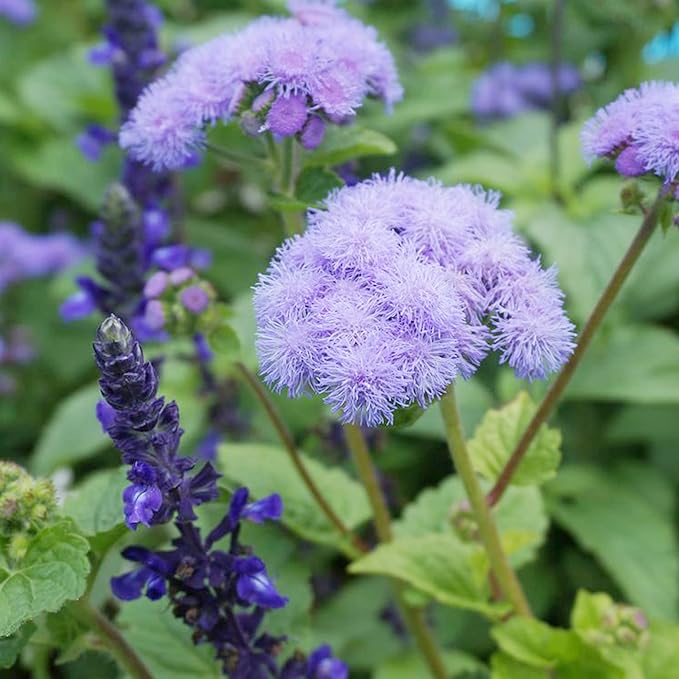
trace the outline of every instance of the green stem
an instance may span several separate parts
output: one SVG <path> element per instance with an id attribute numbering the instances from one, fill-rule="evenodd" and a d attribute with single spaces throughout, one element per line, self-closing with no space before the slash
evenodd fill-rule
<path id="1" fill-rule="evenodd" d="M 368 551 L 367 545 L 354 533 L 347 527 L 328 502 L 308 471 L 298 451 L 292 435 L 265 389 L 257 378 L 242 362 L 238 362 L 236 366 L 245 381 L 251 388 L 273 425 L 292 463 L 303 482 L 323 513 L 330 522 L 344 538 L 348 539 L 355 550 L 355 556 Z"/>
<path id="2" fill-rule="evenodd" d="M 551 191 L 554 198 L 560 201 L 560 154 L 558 134 L 562 103 L 563 99 L 560 92 L 559 70 L 561 62 L 564 0 L 554 0 L 551 31 L 551 61 L 550 65 L 552 96 L 550 131 L 549 141 L 550 147 L 550 169 Z"/>
<path id="3" fill-rule="evenodd" d="M 462 481 L 477 523 L 480 537 L 489 559 L 491 568 L 505 597 L 511 604 L 517 614 L 528 617 L 532 616 L 530 607 L 516 575 L 510 565 L 502 546 L 499 532 L 471 462 L 456 401 L 454 386 L 451 384 L 447 392 L 440 401 L 440 405 L 445 427 L 448 445 L 456 470 Z"/>
<path id="4" fill-rule="evenodd" d="M 298 170 L 298 147 L 294 137 L 286 137 L 281 143 L 280 166 L 280 192 L 288 198 L 294 199 Z M 286 235 L 292 236 L 303 231 L 303 222 L 302 215 L 296 211 L 281 211 L 281 215 L 284 224 Z"/>
<path id="5" fill-rule="evenodd" d="M 83 622 L 98 635 L 101 641 L 124 669 L 135 679 L 154 679 L 152 675 L 136 652 L 128 643 L 117 628 L 99 611 L 90 605 L 84 598 L 73 604 L 72 610 L 78 617 Z"/>
<path id="6" fill-rule="evenodd" d="M 614 301 L 637 260 L 643 251 L 657 225 L 661 206 L 665 196 L 664 188 L 660 188 L 652 206 L 646 213 L 640 228 L 612 276 L 584 326 L 573 354 L 549 389 L 496 482 L 487 497 L 487 503 L 491 506 L 497 504 L 508 486 L 512 477 L 540 428 L 551 414 L 578 367 L 604 317 Z"/>
<path id="7" fill-rule="evenodd" d="M 393 537 L 391 525 L 391 519 L 364 436 L 360 428 L 354 425 L 345 425 L 344 431 L 347 444 L 352 456 L 360 478 L 365 489 L 372 509 L 376 532 L 381 543 L 390 542 Z M 433 676 L 437 679 L 445 679 L 447 673 L 437 645 L 424 619 L 422 611 L 407 604 L 404 595 L 404 586 L 400 583 L 395 583 L 395 592 L 399 608 L 408 627 Z"/>

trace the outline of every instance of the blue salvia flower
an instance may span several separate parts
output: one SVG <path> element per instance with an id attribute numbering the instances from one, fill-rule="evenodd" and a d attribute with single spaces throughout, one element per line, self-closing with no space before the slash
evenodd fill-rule
<path id="1" fill-rule="evenodd" d="M 233 679 L 345 679 L 349 672 L 344 664 L 332 656 L 329 646 L 321 646 L 306 658 L 298 652 L 279 669 L 276 657 L 285 638 L 273 636 L 259 630 L 266 611 L 284 607 L 288 599 L 279 593 L 269 576 L 264 562 L 239 541 L 242 520 L 259 523 L 280 518 L 284 509 L 278 493 L 250 502 L 247 488 L 236 489 L 224 518 L 204 537 L 194 523 L 193 506 L 215 499 L 217 474 L 208 462 L 192 477 L 193 460 L 177 456 L 181 432 L 177 406 L 158 396 L 158 376 L 153 366 L 144 359 L 143 350 L 124 323 L 112 315 L 101 324 L 94 343 L 95 359 L 101 374 L 100 387 L 105 400 L 98 410 L 102 424 L 131 467 L 127 477 L 131 483 L 123 493 L 125 520 L 133 530 L 140 523 L 148 525 L 169 521 L 174 517 L 179 536 L 173 541 L 171 549 L 154 551 L 142 546 L 129 546 L 123 552 L 123 557 L 139 566 L 134 570 L 111 580 L 114 595 L 123 600 L 134 600 L 143 595 L 154 601 L 167 596 L 171 602 L 173 614 L 193 629 L 194 642 L 212 644 L 225 674 Z M 217 544 L 228 539 L 227 548 L 221 550 Z"/>
<path id="2" fill-rule="evenodd" d="M 166 208 L 172 189 L 171 176 L 165 172 L 156 173 L 137 161 L 126 156 L 121 173 L 121 185 L 111 189 L 106 199 L 101 219 L 93 224 L 97 269 L 106 281 L 104 287 L 85 276 L 78 280 L 80 291 L 67 300 L 61 310 L 64 320 L 73 320 L 87 315 L 97 309 L 106 314 L 113 312 L 132 323 L 139 333 L 148 338 L 155 334 L 143 324 L 144 301 L 141 293 L 148 270 L 157 264 L 155 254 L 166 243 L 171 231 L 170 216 Z M 142 91 L 153 79 L 165 58 L 158 45 L 157 32 L 161 19 L 159 10 L 143 0 L 107 0 L 108 21 L 103 30 L 105 43 L 96 47 L 89 56 L 93 63 L 111 66 L 120 115 L 120 123 L 124 124 Z M 99 125 L 91 125 L 75 140 L 85 157 L 93 161 L 98 159 L 104 146 L 117 138 L 117 133 Z"/>
<path id="3" fill-rule="evenodd" d="M 37 14 L 37 9 L 34 0 L 0 0 L 0 17 L 3 17 L 15 24 L 20 26 L 27 25 L 35 21 Z"/>
<path id="4" fill-rule="evenodd" d="M 133 529 L 140 523 L 147 525 L 167 522 L 175 515 L 180 522 L 194 519 L 193 507 L 217 496 L 216 480 L 218 475 L 210 463 L 206 463 L 193 477 L 189 473 L 195 466 L 195 461 L 188 457 L 179 457 L 178 450 L 182 430 L 179 425 L 179 412 L 175 402 L 166 403 L 157 393 L 158 379 L 156 371 L 152 364 L 145 361 L 142 348 L 125 324 L 115 316 L 109 316 L 100 326 L 94 343 L 95 359 L 100 372 L 100 386 L 104 401 L 97 410 L 102 425 L 122 454 L 123 461 L 131 467 L 128 476 L 131 484 L 123 493 L 126 524 Z"/>

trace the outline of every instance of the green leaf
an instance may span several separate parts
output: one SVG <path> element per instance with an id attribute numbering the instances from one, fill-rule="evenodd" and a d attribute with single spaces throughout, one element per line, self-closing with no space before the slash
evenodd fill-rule
<path id="1" fill-rule="evenodd" d="M 307 167 L 301 173 L 297 181 L 296 192 L 296 196 L 305 206 L 317 206 L 325 199 L 332 190 L 341 187 L 344 183 L 340 177 L 334 172 L 328 169 L 320 167 Z"/>
<path id="2" fill-rule="evenodd" d="M 116 113 L 110 91 L 110 79 L 105 69 L 95 68 L 87 60 L 87 46 L 75 46 L 67 52 L 59 52 L 36 64 L 21 77 L 18 84 L 18 92 L 23 104 L 35 115 L 56 128 L 68 132 L 75 132 L 83 120 L 99 120 L 112 119 Z"/>
<path id="3" fill-rule="evenodd" d="M 372 679 L 411 679 L 428 676 L 429 672 L 428 668 L 420 653 L 413 651 L 407 651 L 398 654 L 379 666 L 372 675 Z M 472 673 L 481 672 L 486 669 L 485 665 L 471 655 L 458 651 L 444 651 L 441 656 L 449 677 L 454 677 L 467 672 Z"/>
<path id="4" fill-rule="evenodd" d="M 16 170 L 26 181 L 43 189 L 58 191 L 71 198 L 94 213 L 99 209 L 102 196 L 111 182 L 117 180 L 121 163 L 120 151 L 112 146 L 106 148 L 98 162 L 92 163 L 83 157 L 71 137 L 53 138 L 34 149 L 20 148 L 13 153 L 12 160 Z"/>
<path id="5" fill-rule="evenodd" d="M 584 644 L 574 632 L 551 627 L 545 623 L 534 619 L 522 618 L 514 618 L 502 624 L 494 626 L 491 633 L 502 651 L 515 660 L 539 670 L 557 670 L 546 676 L 568 677 L 570 679 L 589 677 L 600 679 L 622 679 L 623 673 L 600 656 L 597 651 Z"/>
<path id="6" fill-rule="evenodd" d="M 653 622 L 650 627 L 650 639 L 642 660 L 643 674 L 644 679 L 668 679 L 668 668 L 679 668 L 679 625 L 662 622 Z"/>
<path id="7" fill-rule="evenodd" d="M 613 326 L 608 333 L 602 333 L 593 344 L 567 390 L 568 398 L 645 403 L 679 403 L 679 335 L 665 328 L 641 325 Z"/>
<path id="8" fill-rule="evenodd" d="M 58 611 L 66 601 L 79 598 L 85 590 L 90 564 L 88 559 L 89 543 L 76 530 L 71 521 L 62 521 L 41 530 L 30 543 L 26 555 L 16 569 L 0 568 L 0 636 L 6 636 L 13 633 L 25 622 L 46 611 L 51 612 Z"/>
<path id="9" fill-rule="evenodd" d="M 62 466 L 67 466 L 88 458 L 103 450 L 107 446 L 108 441 L 95 414 L 95 407 L 100 398 L 99 388 L 96 383 L 79 389 L 61 402 L 44 428 L 33 453 L 32 466 L 35 475 L 46 475 Z"/>
<path id="10" fill-rule="evenodd" d="M 532 560 L 545 539 L 548 523 L 540 492 L 536 487 L 510 487 L 495 510 L 496 518 L 506 547 L 512 547 L 510 558 L 513 566 L 517 568 Z M 455 534 L 451 521 L 451 513 L 466 497 L 462 481 L 456 476 L 450 476 L 436 487 L 423 490 L 417 498 L 406 507 L 400 519 L 393 523 L 394 534 L 399 537 L 424 535 L 430 533 Z"/>
<path id="11" fill-rule="evenodd" d="M 35 631 L 37 627 L 31 622 L 26 622 L 21 628 L 9 637 L 0 638 L 0 668 L 3 669 L 11 668 L 15 663 L 19 655 L 28 642 Z"/>
<path id="12" fill-rule="evenodd" d="M 551 679 L 553 674 L 548 670 L 538 668 L 525 664 L 509 655 L 501 652 L 496 652 L 491 656 L 492 679 Z"/>
<path id="13" fill-rule="evenodd" d="M 256 443 L 231 443 L 220 446 L 218 461 L 219 469 L 234 488 L 237 484 L 247 486 L 255 497 L 259 498 L 274 493 L 280 493 L 284 503 L 283 523 L 300 536 L 311 541 L 347 549 L 346 542 L 329 522 L 321 511 L 299 476 L 286 451 L 278 447 Z M 371 513 L 365 493 L 361 485 L 338 468 L 328 468 L 301 453 L 302 459 L 308 471 L 334 510 L 349 529 L 354 529 L 368 519 Z"/>
<path id="14" fill-rule="evenodd" d="M 515 399 L 501 408 L 488 411 L 468 445 L 474 468 L 488 480 L 496 481 L 505 466 L 536 410 L 536 406 L 526 392 L 520 392 Z M 561 440 L 560 432 L 542 425 L 512 478 L 511 483 L 517 485 L 528 485 L 541 483 L 555 475 L 561 456 L 560 450 Z"/>
<path id="15" fill-rule="evenodd" d="M 640 488 L 632 476 L 624 473 L 624 467 L 601 470 L 581 464 L 564 468 L 557 478 L 545 487 L 548 511 L 561 526 L 573 535 L 583 548 L 592 553 L 622 589 L 630 602 L 641 607 L 649 616 L 670 619 L 676 618 L 679 600 L 679 545 L 672 520 L 674 508 L 669 512 L 661 510 L 647 495 L 650 491 L 649 478 Z M 654 481 L 659 495 L 666 496 L 668 481 L 656 472 Z"/>
<path id="16" fill-rule="evenodd" d="M 223 677 L 220 668 L 214 657 L 213 648 L 208 644 L 195 645 L 192 640 L 190 628 L 174 617 L 168 606 L 161 601 L 152 602 L 145 598 L 130 602 L 126 602 L 118 619 L 123 629 L 126 639 L 140 656 L 154 677 L 170 677 L 174 679 L 217 679 Z"/>
<path id="17" fill-rule="evenodd" d="M 81 484 L 67 495 L 63 508 L 63 512 L 72 518 L 86 536 L 94 536 L 108 531 L 123 523 L 122 491 L 129 483 L 126 477 L 126 468 L 122 467 L 116 469 L 99 471 L 92 474 Z"/>
<path id="18" fill-rule="evenodd" d="M 381 545 L 349 566 L 349 572 L 356 574 L 370 574 L 391 576 L 408 583 L 445 605 L 473 610 L 492 617 L 507 611 L 506 605 L 489 602 L 487 585 L 488 565 L 481 548 L 462 543 L 455 535 L 430 534 L 417 537 L 400 537 L 389 543 Z"/>
<path id="19" fill-rule="evenodd" d="M 571 613 L 571 627 L 584 643 L 597 650 L 600 655 L 612 664 L 617 666 L 626 671 L 625 676 L 629 679 L 645 679 L 641 668 L 642 652 L 632 643 L 626 645 L 622 643 L 614 643 L 616 628 L 607 627 L 607 620 L 611 615 L 615 615 L 616 604 L 610 595 L 603 593 L 591 593 L 580 589 L 577 594 L 575 604 Z M 613 625 L 617 623 L 608 623 Z"/>
<path id="20" fill-rule="evenodd" d="M 304 163 L 306 167 L 332 166 L 344 163 L 349 160 L 367 156 L 374 156 L 393 155 L 397 150 L 395 143 L 382 133 L 354 126 L 348 127 L 339 127 L 331 126 L 327 131 L 325 139 L 319 148 L 306 156 Z"/>

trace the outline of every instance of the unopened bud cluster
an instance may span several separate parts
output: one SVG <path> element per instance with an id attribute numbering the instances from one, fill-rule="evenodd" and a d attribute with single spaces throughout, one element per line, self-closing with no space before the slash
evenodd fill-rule
<path id="1" fill-rule="evenodd" d="M 641 609 L 623 604 L 613 604 L 602 615 L 599 629 L 589 631 L 588 636 L 591 642 L 599 646 L 618 646 L 635 649 L 640 649 L 645 647 L 649 641 L 650 635 L 648 628 L 648 620 Z"/>
<path id="2" fill-rule="evenodd" d="M 216 298 L 216 293 L 212 285 L 199 277 L 193 269 L 184 266 L 169 272 L 159 270 L 146 283 L 144 290 L 146 301 L 144 317 L 147 326 L 155 331 L 165 330 L 173 335 L 181 335 L 192 334 L 202 329 L 206 315 Z"/>
<path id="3" fill-rule="evenodd" d="M 56 508 L 55 491 L 50 480 L 35 480 L 20 466 L 11 462 L 0 461 L 0 536 L 5 546 L 7 556 L 11 562 L 18 562 L 24 557 L 32 536 L 36 534 L 45 524 Z"/>

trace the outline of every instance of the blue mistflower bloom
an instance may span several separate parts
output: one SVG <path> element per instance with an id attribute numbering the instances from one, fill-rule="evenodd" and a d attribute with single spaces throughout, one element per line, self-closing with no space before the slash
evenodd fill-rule
<path id="1" fill-rule="evenodd" d="M 344 123 L 352 118 L 367 96 L 380 98 L 390 107 L 401 98 L 402 92 L 391 53 L 377 38 L 377 33 L 330 2 L 306 0 L 289 2 L 292 18 L 263 16 L 236 33 L 223 35 L 183 53 L 169 73 L 146 89 L 120 134 L 120 144 L 134 158 L 159 170 L 182 167 L 194 154 L 194 149 L 204 144 L 204 126 L 240 115 L 245 130 L 253 134 L 268 130 L 277 137 L 297 136 L 305 147 L 312 148 L 321 143 L 326 123 Z"/>
<path id="2" fill-rule="evenodd" d="M 275 390 L 287 389 L 291 397 L 318 392 L 343 421 L 370 426 L 392 422 L 394 410 L 416 403 L 423 407 L 442 395 L 453 380 L 472 375 L 489 351 L 494 350 L 524 379 L 542 378 L 562 365 L 573 350 L 573 327 L 563 311 L 563 296 L 556 283 L 556 270 L 544 270 L 520 238 L 512 232 L 512 213 L 499 208 L 499 195 L 471 186 L 445 187 L 433 180 L 421 181 L 393 173 L 332 192 L 322 209 L 309 211 L 307 232 L 284 243 L 255 287 L 254 303 L 257 317 L 257 347 L 262 377 Z"/>

